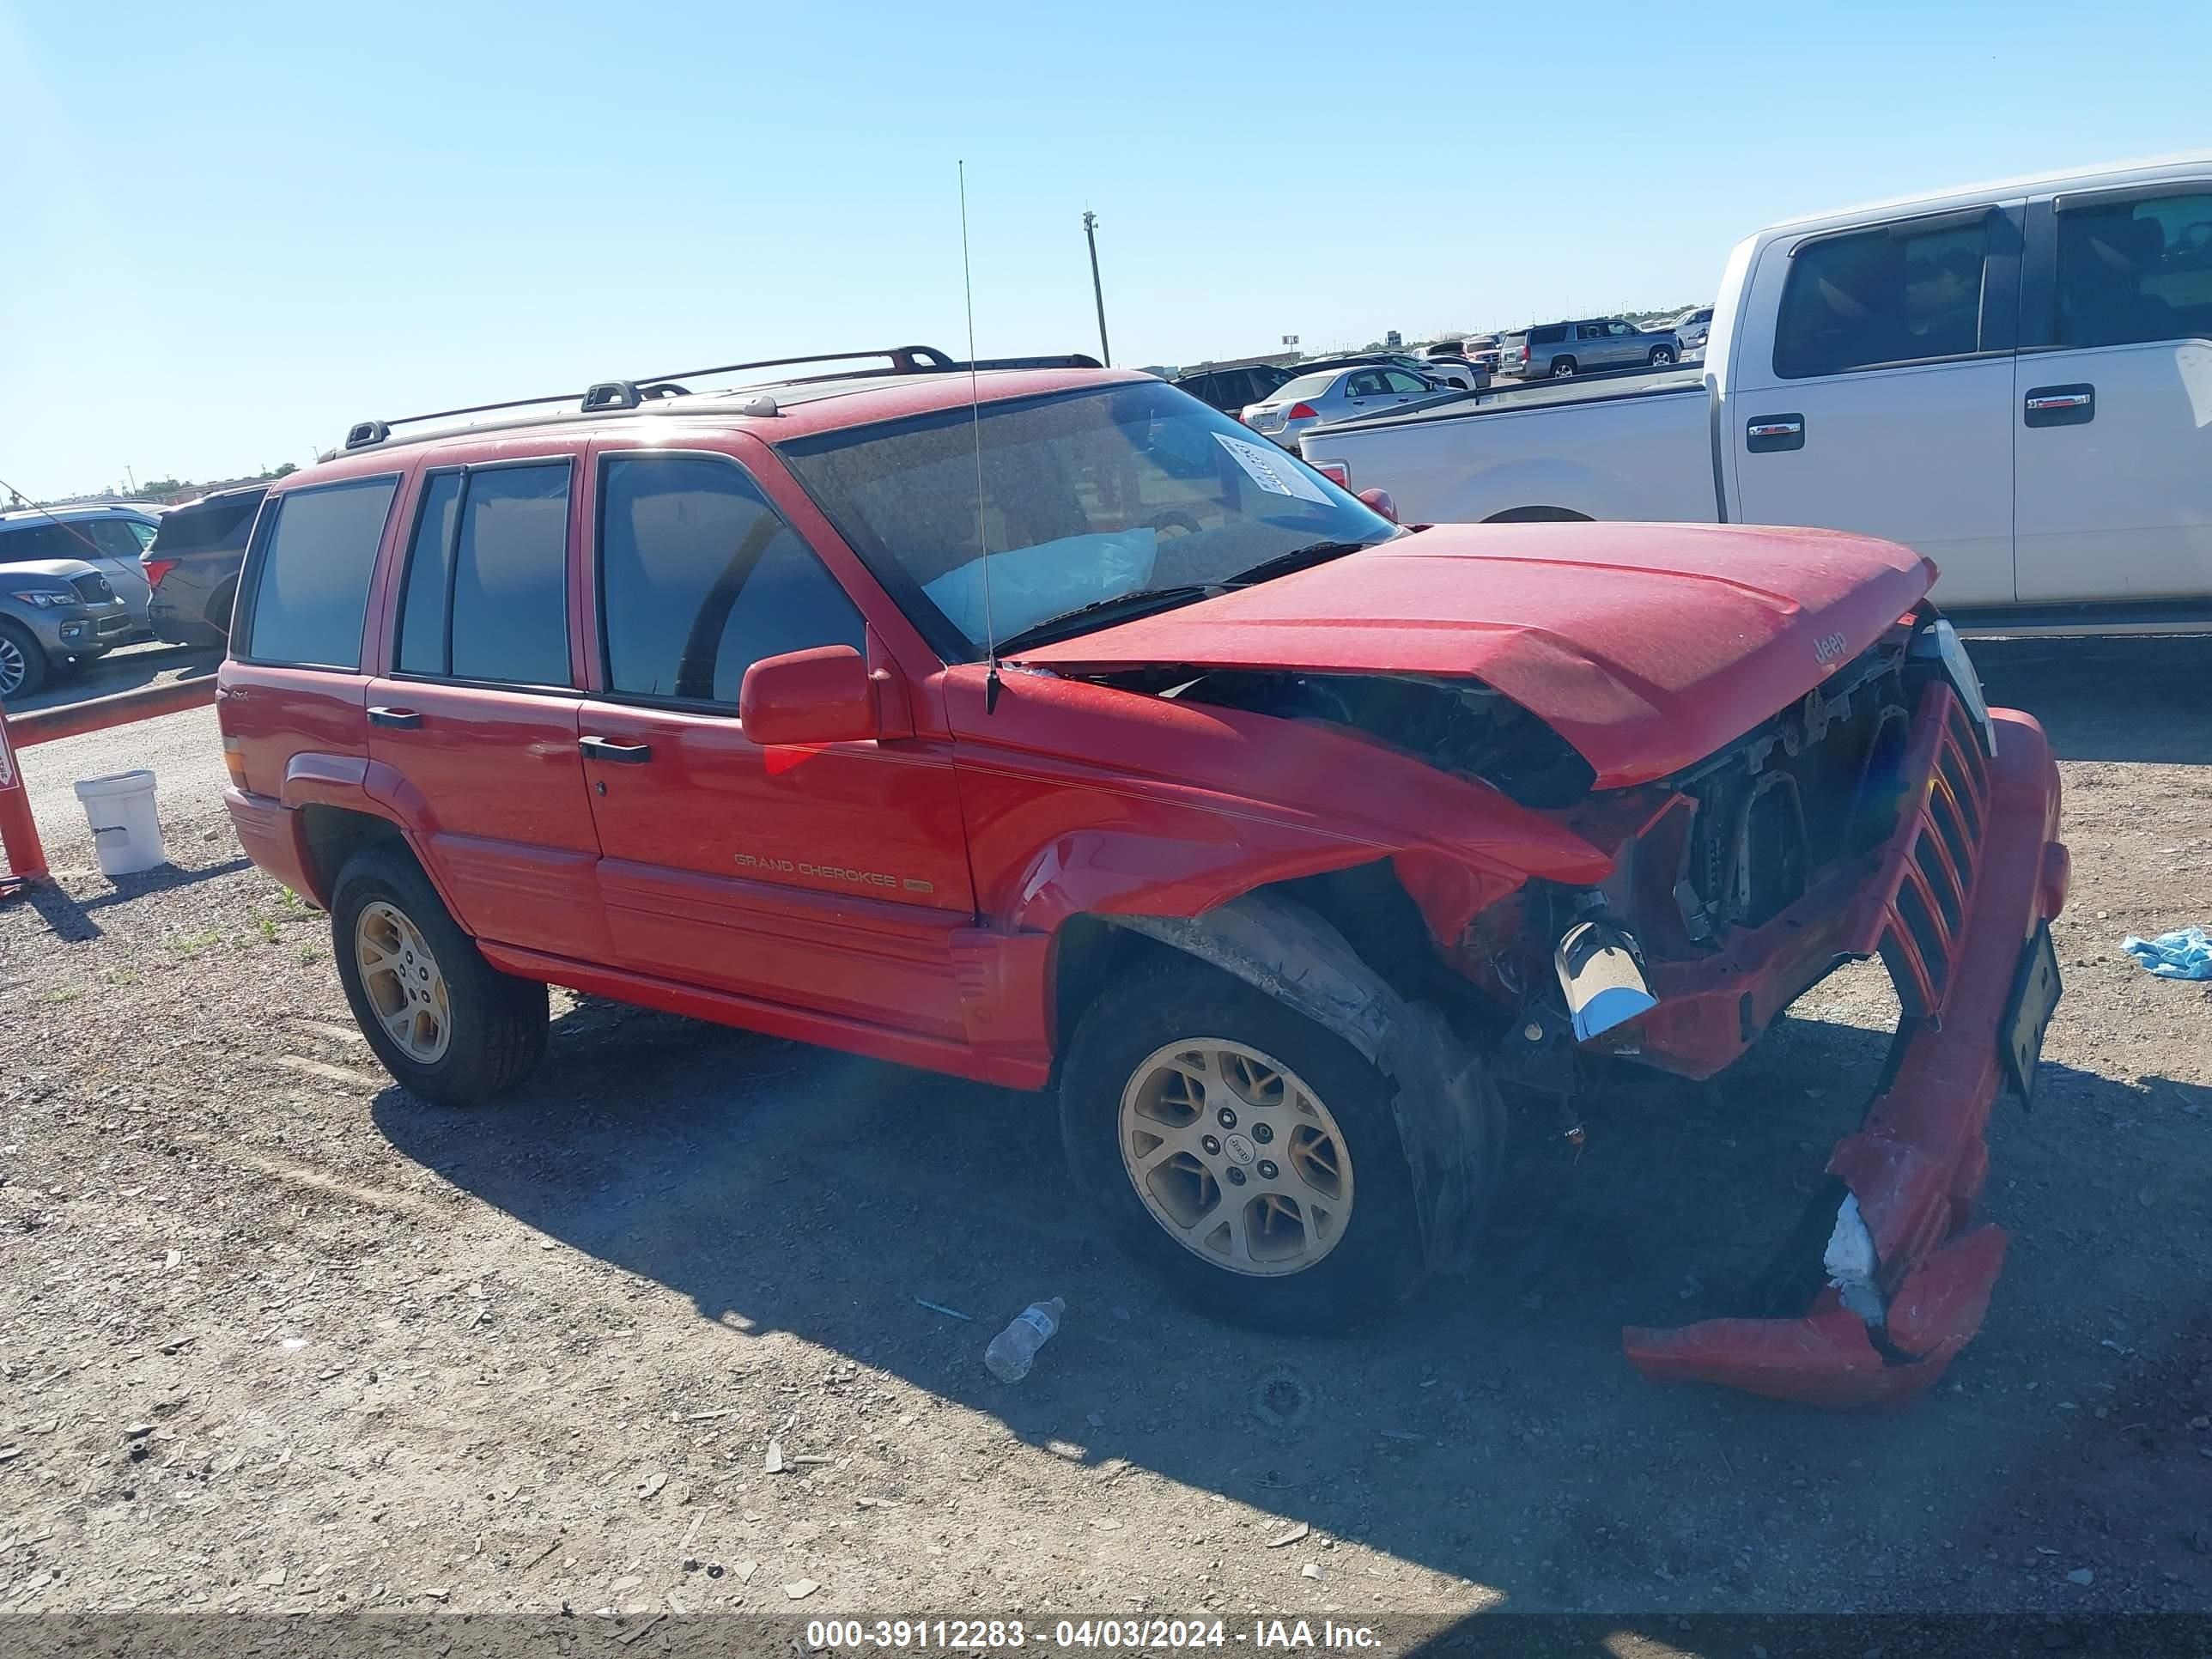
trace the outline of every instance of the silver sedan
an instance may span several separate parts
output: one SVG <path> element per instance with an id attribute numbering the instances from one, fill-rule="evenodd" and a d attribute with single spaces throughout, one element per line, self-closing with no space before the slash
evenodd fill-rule
<path id="1" fill-rule="evenodd" d="M 1286 382 L 1265 401 L 1248 405 L 1238 416 L 1243 424 L 1295 454 L 1301 432 L 1322 422 L 1346 420 L 1362 414 L 1382 412 L 1449 389 L 1409 371 L 1386 366 L 1365 366 L 1319 371 Z"/>

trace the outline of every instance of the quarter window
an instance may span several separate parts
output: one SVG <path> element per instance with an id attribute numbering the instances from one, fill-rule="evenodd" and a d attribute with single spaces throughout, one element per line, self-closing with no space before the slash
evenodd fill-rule
<path id="1" fill-rule="evenodd" d="M 1972 354 L 1979 349 L 1983 283 L 1990 224 L 1985 216 L 1967 224 L 1954 221 L 1918 228 L 1905 225 L 1817 240 L 1798 249 L 1792 259 L 1779 310 L 1774 356 L 1775 373 L 1784 379 L 1825 375 L 1873 365 Z"/>
<path id="2" fill-rule="evenodd" d="M 600 496 L 599 564 L 608 684 L 616 694 L 735 706 L 745 670 L 763 657 L 839 643 L 865 650 L 865 623 L 847 593 L 745 473 L 732 462 L 707 456 L 641 455 L 610 458 L 605 464 Z"/>
<path id="3" fill-rule="evenodd" d="M 277 499 L 252 595 L 247 655 L 255 660 L 287 665 L 358 670 L 369 581 L 398 480 L 386 477 L 291 490 Z"/>
<path id="4" fill-rule="evenodd" d="M 2057 343 L 2065 346 L 2098 346 L 2212 336 L 2212 191 L 2199 189 L 2191 192 L 2065 209 L 2057 215 Z"/>

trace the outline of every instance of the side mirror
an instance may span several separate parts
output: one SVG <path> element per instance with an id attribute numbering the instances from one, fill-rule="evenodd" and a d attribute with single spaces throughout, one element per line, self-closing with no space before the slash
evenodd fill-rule
<path id="1" fill-rule="evenodd" d="M 739 717 L 745 736 L 757 745 L 821 744 L 873 738 L 879 734 L 875 702 L 866 665 L 860 652 L 848 646 L 831 646 L 791 653 L 757 660 L 747 670 L 740 687 Z"/>
<path id="2" fill-rule="evenodd" d="M 1400 523 L 1393 498 L 1388 491 L 1378 488 L 1370 488 L 1358 492 L 1357 499 L 1394 525 Z"/>

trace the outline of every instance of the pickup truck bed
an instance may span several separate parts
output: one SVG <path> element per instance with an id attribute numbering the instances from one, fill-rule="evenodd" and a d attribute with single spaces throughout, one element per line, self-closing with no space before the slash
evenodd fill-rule
<path id="1" fill-rule="evenodd" d="M 1419 408 L 1313 428 L 1301 439 L 1302 453 L 1317 465 L 1337 463 L 1348 469 L 1353 489 L 1376 483 L 1389 490 L 1405 522 L 1510 521 L 1557 517 L 1723 522 L 1704 371 L 1694 368 L 1637 371 L 1538 381 L 1441 400 Z M 1603 405 L 1608 443 L 1602 465 L 1591 465 L 1580 453 L 1578 417 Z M 1371 465 L 1370 458 L 1386 450 L 1388 463 Z M 1480 442 L 1468 441 L 1475 422 L 1480 425 Z"/>

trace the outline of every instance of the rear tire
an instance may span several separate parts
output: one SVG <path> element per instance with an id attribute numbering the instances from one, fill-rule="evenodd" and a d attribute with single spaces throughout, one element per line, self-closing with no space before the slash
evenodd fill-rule
<path id="1" fill-rule="evenodd" d="M 1241 981 L 1188 957 L 1156 958 L 1102 991 L 1076 1027 L 1063 1062 L 1060 1113 L 1072 1171 L 1122 1248 L 1182 1301 L 1215 1318 L 1272 1331 L 1309 1334 L 1343 1329 L 1385 1314 L 1413 1291 L 1426 1271 L 1409 1170 L 1391 1109 L 1392 1084 L 1340 1037 Z"/>
<path id="2" fill-rule="evenodd" d="M 1570 377 L 1577 374 L 1578 367 L 1572 357 L 1559 357 L 1553 362 L 1549 373 L 1554 378 Z"/>
<path id="3" fill-rule="evenodd" d="M 346 997 L 362 1031 L 390 1074 L 408 1090 L 441 1106 L 468 1107 L 487 1101 L 527 1077 L 543 1059 L 550 1012 L 545 985 L 507 975 L 494 969 L 452 917 L 419 866 L 397 840 L 366 847 L 346 862 L 337 881 L 331 907 L 334 953 Z"/>
<path id="4" fill-rule="evenodd" d="M 0 701 L 31 696 L 40 690 L 48 677 L 50 665 L 37 641 L 12 622 L 0 620 Z"/>

